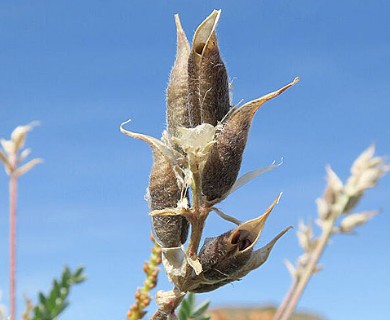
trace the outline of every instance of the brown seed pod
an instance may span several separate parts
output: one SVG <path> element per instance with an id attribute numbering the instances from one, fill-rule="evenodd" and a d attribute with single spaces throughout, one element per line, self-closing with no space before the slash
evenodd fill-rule
<path id="1" fill-rule="evenodd" d="M 154 163 L 150 175 L 149 183 L 150 209 L 153 210 L 160 210 L 168 208 L 175 208 L 181 197 L 182 190 L 178 187 L 177 178 L 169 161 L 162 155 L 154 151 Z M 152 216 L 152 224 L 155 235 L 163 247 L 167 248 L 174 247 L 178 247 L 186 241 L 188 234 L 188 221 L 183 216 Z"/>
<path id="2" fill-rule="evenodd" d="M 213 291 L 225 285 L 234 281 L 236 280 L 234 279 L 228 279 L 213 283 L 203 283 L 198 286 L 194 289 L 189 290 L 194 293 L 203 293 Z"/>
<path id="3" fill-rule="evenodd" d="M 167 115 L 167 128 L 169 137 L 177 136 L 177 127 L 189 127 L 189 117 L 187 109 L 187 104 L 188 88 L 187 90 L 188 82 L 188 60 L 190 52 L 190 47 L 180 22 L 179 16 L 176 13 L 175 20 L 177 31 L 177 50 L 175 62 L 171 72 L 166 96 L 167 104 L 166 117 Z"/>
<path id="4" fill-rule="evenodd" d="M 190 119 L 190 126 L 194 127 L 203 123 L 208 123 L 214 126 L 227 114 L 230 108 L 229 96 L 228 79 L 226 68 L 220 56 L 216 34 L 215 30 L 220 16 L 221 10 L 214 10 L 210 16 L 205 19 L 197 29 L 194 36 L 191 51 L 188 62 L 188 102 L 187 106 Z"/>
<path id="5" fill-rule="evenodd" d="M 221 132 L 217 133 L 216 142 L 212 148 L 208 159 L 203 170 L 202 179 L 202 192 L 210 203 L 215 203 L 224 199 L 236 180 L 241 164 L 243 152 L 245 148 L 250 127 L 254 116 L 256 112 L 264 103 L 280 94 L 300 80 L 297 77 L 293 82 L 278 90 L 268 94 L 260 98 L 247 103 L 233 112 L 226 120 L 223 124 Z"/>
<path id="6" fill-rule="evenodd" d="M 264 227 L 266 221 L 273 208 L 279 200 L 280 195 L 272 204 L 263 215 L 257 218 L 241 224 L 236 228 L 225 233 L 217 237 L 206 240 L 199 254 L 199 260 L 202 265 L 204 279 L 212 280 L 221 280 L 238 271 L 245 265 L 250 258 L 253 248 L 259 237 Z"/>
<path id="7" fill-rule="evenodd" d="M 189 290 L 193 292 L 206 292 L 214 290 L 226 284 L 239 279 L 245 274 L 258 267 L 266 260 L 274 244 L 289 228 L 283 231 L 268 244 L 264 247 L 254 252 L 253 248 L 259 238 L 268 217 L 274 207 L 280 199 L 280 194 L 269 207 L 265 213 L 257 218 L 243 223 L 236 228 L 214 238 L 206 239 L 205 243 L 200 251 L 199 256 L 203 271 L 198 278 L 193 280 L 199 280 L 199 284 Z"/>
<path id="8" fill-rule="evenodd" d="M 148 193 L 149 206 L 151 210 L 160 210 L 170 208 L 176 208 L 179 200 L 181 199 L 183 190 L 177 181 L 179 181 L 174 169 L 175 161 L 174 151 L 169 149 L 158 139 L 148 136 L 128 131 L 124 129 L 121 124 L 121 131 L 130 136 L 145 141 L 152 149 L 154 161 L 151 171 L 149 180 Z M 188 222 L 183 216 L 152 216 L 152 223 L 156 241 L 164 248 L 178 247 L 186 241 L 188 234 Z"/>

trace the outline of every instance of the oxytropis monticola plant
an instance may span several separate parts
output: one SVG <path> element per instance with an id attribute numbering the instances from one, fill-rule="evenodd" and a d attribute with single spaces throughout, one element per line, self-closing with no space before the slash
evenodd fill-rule
<path id="1" fill-rule="evenodd" d="M 237 108 L 231 104 L 229 96 L 229 84 L 226 69 L 220 55 L 215 31 L 220 15 L 220 11 L 215 10 L 201 24 L 197 29 L 190 47 L 177 15 L 175 17 L 177 29 L 177 56 L 170 76 L 167 92 L 167 128 L 159 139 L 125 130 L 122 123 L 121 130 L 127 135 L 145 141 L 152 149 L 154 161 L 150 176 L 147 196 L 155 237 L 162 249 L 162 257 L 165 270 L 174 287 L 173 291 L 157 293 L 157 302 L 160 306 L 152 319 L 167 319 L 174 318 L 174 311 L 186 292 L 208 292 L 241 278 L 265 262 L 274 244 L 289 228 L 284 230 L 269 243 L 260 249 L 254 250 L 255 245 L 270 213 L 279 200 L 280 195 L 260 217 L 244 222 L 220 212 L 215 206 L 247 181 L 265 171 L 273 168 L 277 165 L 253 171 L 237 179 L 251 123 L 256 112 L 263 104 L 297 83 L 297 79 L 280 89 Z M 215 211 L 222 218 L 235 223 L 236 227 L 214 238 L 208 238 L 199 251 L 200 242 L 207 217 L 211 211 Z M 183 247 L 191 229 L 188 247 Z"/>

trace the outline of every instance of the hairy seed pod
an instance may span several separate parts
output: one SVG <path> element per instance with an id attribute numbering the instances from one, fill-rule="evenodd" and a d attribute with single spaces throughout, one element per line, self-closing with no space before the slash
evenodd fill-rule
<path id="1" fill-rule="evenodd" d="M 233 112 L 224 122 L 221 132 L 217 133 L 216 142 L 211 150 L 210 155 L 203 170 L 202 179 L 202 192 L 206 197 L 207 201 L 214 203 L 224 199 L 233 185 L 237 177 L 241 164 L 243 152 L 245 148 L 250 127 L 254 116 L 256 112 L 264 103 L 280 94 L 287 89 L 296 83 L 300 79 L 296 78 L 293 82 L 282 88 L 276 91 L 266 95 L 260 98 L 247 103 Z"/>
<path id="2" fill-rule="evenodd" d="M 205 243 L 201 249 L 199 254 L 199 258 L 203 271 L 199 277 L 200 281 L 199 285 L 189 291 L 196 292 L 206 292 L 214 290 L 228 283 L 239 279 L 240 271 L 248 273 L 247 269 L 260 265 L 255 263 L 254 258 L 257 263 L 259 254 L 256 250 L 256 257 L 253 257 L 253 248 L 259 238 L 268 217 L 274 207 L 280 199 L 280 194 L 269 207 L 265 213 L 259 217 L 241 224 L 236 228 L 225 233 L 217 237 L 206 239 Z M 268 255 L 273 245 L 281 236 L 281 232 L 272 242 L 270 250 L 267 246 Z"/>
<path id="3" fill-rule="evenodd" d="M 191 292 L 196 293 L 203 293 L 213 291 L 225 285 L 234 281 L 236 280 L 234 279 L 227 279 L 215 283 L 209 284 L 211 283 L 203 283 L 198 286 L 195 288 L 190 290 Z"/>
<path id="4" fill-rule="evenodd" d="M 211 283 L 202 283 L 189 291 L 196 293 L 201 293 L 213 291 L 231 282 L 239 280 L 245 276 L 250 272 L 258 268 L 267 260 L 272 249 L 277 241 L 292 227 L 288 227 L 271 240 L 268 244 L 261 248 L 257 250 L 252 252 L 250 257 L 242 268 L 237 271 L 233 273 L 226 279 L 217 282 Z"/>
<path id="5" fill-rule="evenodd" d="M 205 243 L 200 251 L 199 256 L 200 263 L 202 264 L 203 274 L 204 277 L 209 280 L 221 280 L 238 271 L 245 265 L 250 258 L 253 248 L 259 237 L 264 227 L 266 221 L 273 208 L 281 197 L 279 195 L 264 214 L 257 218 L 253 219 L 241 224 L 236 228 L 214 238 L 206 239 Z"/>
<path id="6" fill-rule="evenodd" d="M 123 123 L 120 130 L 127 135 L 145 142 L 151 147 L 153 154 L 154 162 L 150 174 L 148 190 L 148 196 L 149 206 L 151 210 L 159 210 L 171 208 L 176 208 L 178 203 L 182 196 L 182 189 L 178 182 L 178 178 L 175 172 L 174 167 L 175 158 L 174 151 L 170 149 L 158 139 L 145 135 L 128 131 L 123 129 Z M 155 238 L 161 247 L 166 248 L 178 247 L 186 241 L 188 234 L 189 223 L 183 216 L 152 216 L 152 222 L 153 230 L 155 234 Z"/>
<path id="7" fill-rule="evenodd" d="M 214 126 L 227 114 L 230 108 L 229 96 L 228 79 L 226 68 L 220 56 L 216 34 L 215 30 L 220 16 L 220 11 L 214 10 L 210 16 L 206 18 L 196 31 L 193 39 L 192 48 L 188 62 L 188 104 L 187 106 L 190 118 L 190 126 L 195 127 L 203 123 L 208 123 Z"/>
<path id="8" fill-rule="evenodd" d="M 188 91 L 187 87 L 188 85 L 188 60 L 190 52 L 190 47 L 180 22 L 179 16 L 175 14 L 175 20 L 177 31 L 177 50 L 175 62 L 171 72 L 168 86 L 166 99 L 167 101 L 167 109 L 166 113 L 168 134 L 170 137 L 177 136 L 177 127 L 189 127 L 189 119 L 188 112 L 186 108 Z"/>
<path id="9" fill-rule="evenodd" d="M 250 257 L 252 251 L 252 247 L 250 247 L 252 243 L 247 234 L 245 234 L 237 229 L 227 232 L 215 238 L 207 239 L 199 254 L 199 260 L 202 265 L 203 274 L 206 279 L 215 281 L 224 279 L 229 275 L 235 272 L 243 267 Z"/>
<path id="10" fill-rule="evenodd" d="M 154 163 L 150 175 L 148 191 L 149 191 L 150 203 L 150 210 L 160 210 L 168 208 L 175 208 L 181 197 L 181 190 L 177 183 L 177 178 L 171 165 L 164 156 L 158 155 L 154 155 Z M 188 221 L 183 216 L 152 216 L 152 225 L 156 237 L 164 248 L 178 247 L 186 241 L 188 234 Z"/>

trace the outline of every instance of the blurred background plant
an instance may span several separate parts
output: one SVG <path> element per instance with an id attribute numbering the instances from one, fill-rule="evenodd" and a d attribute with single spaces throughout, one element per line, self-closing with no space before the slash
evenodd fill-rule
<path id="1" fill-rule="evenodd" d="M 9 221 L 10 225 L 9 230 L 9 265 L 10 263 L 9 273 L 10 316 L 11 320 L 16 320 L 16 221 L 17 199 L 17 190 L 18 178 L 33 168 L 37 164 L 42 162 L 42 159 L 38 158 L 33 159 L 24 164 L 22 164 L 31 152 L 30 148 L 24 148 L 28 132 L 32 130 L 33 126 L 37 125 L 37 121 L 30 124 L 16 127 L 11 134 L 11 140 L 1 139 L 0 141 L 2 148 L 0 151 L 0 159 L 9 178 Z"/>
<path id="2" fill-rule="evenodd" d="M 6 308 L 4 304 L 2 302 L 2 296 L 3 294 L 1 290 L 0 291 L 0 320 L 5 320 L 6 318 L 5 319 Z"/>
<path id="3" fill-rule="evenodd" d="M 375 187 L 384 174 L 390 170 L 390 164 L 386 163 L 383 157 L 374 156 L 375 150 L 375 146 L 371 146 L 354 161 L 351 167 L 351 175 L 344 185 L 340 179 L 330 166 L 326 167 L 327 175 L 327 184 L 323 196 L 316 200 L 318 212 L 317 219 L 314 221 L 320 230 L 320 234 L 316 236 L 312 222 L 300 222 L 297 234 L 300 245 L 304 252 L 297 260 L 295 267 L 291 262 L 286 261 L 287 267 L 292 277 L 292 284 L 286 296 L 278 309 L 274 319 L 277 320 L 287 320 L 295 309 L 302 294 L 312 275 L 321 270 L 322 266 L 318 264 L 321 257 L 328 244 L 331 237 L 336 234 L 354 234 L 357 227 L 366 223 L 376 215 L 380 211 L 374 211 L 354 212 L 355 208 L 367 190 Z"/>
<path id="4" fill-rule="evenodd" d="M 47 295 L 41 292 L 38 295 L 38 302 L 34 305 L 30 299 L 26 298 L 26 307 L 21 318 L 24 320 L 54 320 L 66 309 L 69 304 L 68 297 L 72 286 L 80 283 L 85 280 L 84 269 L 83 267 L 79 267 L 73 272 L 67 267 L 65 267 L 60 278 L 53 280 L 52 287 Z"/>
<path id="5" fill-rule="evenodd" d="M 0 319 L 14 320 L 18 319 L 16 301 L 17 294 L 16 289 L 16 277 L 17 273 L 16 266 L 16 220 L 17 198 L 17 188 L 18 178 L 29 171 L 36 165 L 43 161 L 39 157 L 22 164 L 31 152 L 31 148 L 24 148 L 28 132 L 39 123 L 33 122 L 29 124 L 17 127 L 12 131 L 10 140 L 0 139 L 2 150 L 0 150 L 0 159 L 4 166 L 6 172 L 9 177 L 9 196 L 10 210 L 9 219 L 10 223 L 9 232 L 9 260 L 10 264 L 9 271 L 9 278 L 10 282 L 9 287 L 9 317 L 5 319 L 5 308 L 0 303 Z M 85 280 L 84 267 L 79 267 L 72 273 L 70 269 L 65 267 L 60 279 L 53 281 L 52 287 L 48 295 L 41 293 L 38 294 L 39 301 L 35 306 L 30 299 L 25 298 L 26 308 L 22 316 L 23 320 L 55 320 L 59 314 L 63 312 L 69 303 L 67 299 L 72 285 L 80 283 Z"/>
<path id="6" fill-rule="evenodd" d="M 196 301 L 195 294 L 190 292 L 191 293 L 188 293 L 185 299 L 183 299 L 178 312 L 178 316 L 179 320 L 185 320 L 189 319 L 194 320 L 210 320 L 212 315 L 208 315 L 208 309 L 210 304 L 209 300 L 201 303 L 202 304 L 196 305 Z"/>

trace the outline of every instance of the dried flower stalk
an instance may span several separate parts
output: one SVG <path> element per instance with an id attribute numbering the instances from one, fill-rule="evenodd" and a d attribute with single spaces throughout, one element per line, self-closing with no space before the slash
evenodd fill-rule
<path id="1" fill-rule="evenodd" d="M 318 215 L 317 223 L 321 230 L 321 235 L 315 238 L 312 226 L 301 222 L 298 232 L 298 240 L 304 252 L 297 260 L 296 266 L 293 266 L 291 262 L 287 262 L 287 266 L 292 276 L 293 281 L 289 291 L 277 311 L 274 317 L 275 320 L 287 320 L 293 312 L 302 294 L 312 275 L 322 269 L 318 262 L 323 253 L 331 236 L 335 234 L 350 234 L 360 225 L 364 224 L 376 215 L 377 211 L 367 211 L 360 213 L 353 213 L 352 211 L 367 190 L 376 186 L 379 180 L 386 172 L 390 170 L 390 165 L 386 163 L 382 157 L 374 157 L 375 147 L 371 146 L 360 155 L 354 162 L 351 169 L 351 175 L 344 185 L 334 171 L 329 167 L 327 167 L 327 184 L 323 196 L 317 199 Z"/>
<path id="2" fill-rule="evenodd" d="M 162 261 L 169 280 L 174 284 L 174 289 L 167 292 L 158 292 L 156 301 L 160 308 L 151 319 L 175 319 L 174 311 L 187 292 L 204 292 L 214 290 L 230 282 L 238 280 L 265 262 L 275 243 L 289 228 L 285 229 L 261 249 L 254 250 L 267 218 L 280 198 L 280 194 L 263 215 L 244 223 L 220 211 L 215 205 L 225 199 L 228 195 L 248 181 L 262 173 L 277 167 L 274 163 L 267 168 L 253 171 L 237 179 L 250 127 L 255 114 L 264 103 L 274 98 L 298 82 L 298 78 L 280 89 L 245 104 L 239 108 L 231 106 L 227 71 L 220 54 L 216 33 L 216 29 L 221 11 L 215 10 L 198 26 L 190 47 L 177 14 L 175 18 L 177 33 L 177 54 L 171 73 L 167 90 L 167 128 L 159 139 L 126 130 L 123 123 L 120 128 L 125 134 L 148 143 L 152 150 L 154 161 L 150 175 L 147 196 L 154 235 L 162 250 Z M 237 224 L 236 228 L 216 237 L 207 239 L 199 252 L 200 243 L 207 217 L 211 211 L 217 212 L 220 217 Z M 191 228 L 187 247 L 183 247 L 188 237 L 189 224 Z"/>
<path id="3" fill-rule="evenodd" d="M 10 283 L 9 287 L 10 297 L 10 320 L 16 320 L 16 220 L 17 198 L 17 188 L 18 178 L 30 170 L 36 165 L 42 161 L 42 159 L 36 158 L 31 160 L 24 164 L 22 163 L 30 153 L 31 149 L 24 149 L 27 134 L 37 123 L 33 122 L 30 124 L 16 127 L 11 134 L 11 140 L 0 139 L 2 150 L 0 148 L 0 160 L 3 164 L 6 172 L 9 177 L 10 226 Z"/>

